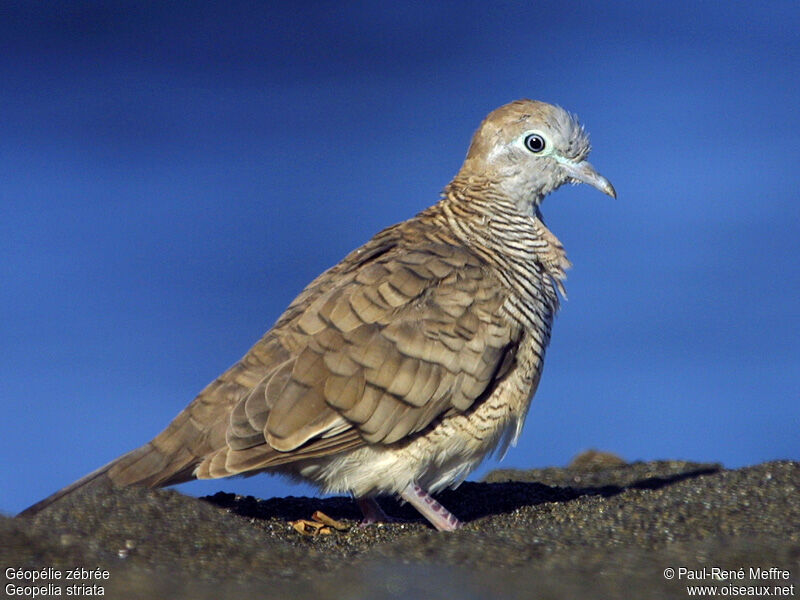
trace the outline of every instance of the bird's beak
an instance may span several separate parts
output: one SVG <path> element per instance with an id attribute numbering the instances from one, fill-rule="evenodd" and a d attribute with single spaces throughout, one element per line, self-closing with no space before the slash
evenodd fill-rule
<path id="1" fill-rule="evenodd" d="M 577 162 L 564 159 L 558 161 L 564 169 L 568 176 L 576 182 L 586 183 L 594 187 L 604 193 L 616 199 L 616 192 L 612 184 L 595 170 L 591 164 L 585 161 Z"/>

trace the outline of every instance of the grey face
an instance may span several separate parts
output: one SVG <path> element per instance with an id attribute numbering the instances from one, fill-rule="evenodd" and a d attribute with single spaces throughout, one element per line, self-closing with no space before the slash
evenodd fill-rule
<path id="1" fill-rule="evenodd" d="M 614 187 L 586 161 L 590 148 L 588 136 L 576 118 L 559 107 L 535 101 L 521 100 L 504 106 L 490 113 L 474 136 L 462 173 L 486 177 L 498 182 L 504 194 L 515 202 L 520 209 L 528 212 L 536 208 L 545 195 L 567 182 L 586 183 L 615 198 Z"/>

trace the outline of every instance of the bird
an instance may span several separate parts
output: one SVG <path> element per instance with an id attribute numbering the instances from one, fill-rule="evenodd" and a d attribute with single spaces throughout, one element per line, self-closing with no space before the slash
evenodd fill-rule
<path id="1" fill-rule="evenodd" d="M 374 498 L 392 494 L 409 503 L 439 531 L 452 531 L 462 524 L 430 494 L 460 484 L 489 454 L 504 452 L 516 443 L 539 382 L 569 263 L 562 242 L 543 224 L 542 199 L 565 183 L 585 183 L 616 199 L 615 187 L 585 160 L 591 149 L 588 134 L 575 116 L 557 105 L 523 98 L 491 111 L 474 133 L 463 164 L 437 202 L 410 219 L 385 229 L 309 283 L 272 326 L 239 361 L 213 381 L 155 438 L 19 513 L 28 517 L 74 491 L 100 482 L 158 488 L 188 481 L 268 472 L 310 482 L 326 493 L 347 493 L 357 500 L 367 522 L 386 518 Z"/>

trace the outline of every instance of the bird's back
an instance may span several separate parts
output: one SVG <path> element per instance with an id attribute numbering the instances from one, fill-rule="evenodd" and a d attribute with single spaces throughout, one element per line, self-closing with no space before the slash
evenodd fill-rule
<path id="1" fill-rule="evenodd" d="M 525 374 L 512 390 L 522 411 L 537 381 L 555 304 L 539 290 L 553 286 L 544 266 L 529 256 L 528 291 L 512 287 L 514 275 L 474 238 L 465 242 L 451 226 L 447 199 L 410 220 L 385 230 L 310 283 L 269 330 L 241 360 L 209 385 L 151 444 L 155 452 L 109 474 L 116 484 L 170 485 L 192 477 L 211 478 L 277 468 L 293 471 L 311 461 L 369 446 L 383 450 L 402 447 L 449 418 L 473 412 L 514 369 L 520 368 L 519 348 L 532 346 L 535 361 L 526 356 Z"/>

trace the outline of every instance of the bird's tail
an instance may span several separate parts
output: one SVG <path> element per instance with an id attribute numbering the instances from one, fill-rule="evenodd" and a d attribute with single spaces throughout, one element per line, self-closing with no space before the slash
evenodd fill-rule
<path id="1" fill-rule="evenodd" d="M 226 435 L 231 411 L 240 397 L 265 375 L 265 365 L 281 364 L 285 351 L 276 340 L 246 356 L 204 389 L 161 433 L 148 443 L 118 458 L 23 511 L 19 516 L 31 516 L 62 498 L 88 486 L 105 485 L 121 486 L 140 485 L 151 488 L 157 488 L 182 483 L 196 478 L 195 469 L 210 454 L 226 446 Z M 277 352 L 277 359 L 269 352 Z"/>
<path id="2" fill-rule="evenodd" d="M 17 516 L 31 516 L 64 497 L 89 486 L 104 485 L 122 486 L 139 485 L 151 488 L 156 488 L 185 482 L 195 478 L 193 472 L 200 459 L 198 455 L 207 437 L 207 431 L 201 431 L 190 417 L 188 409 L 180 414 L 165 430 L 150 442 L 125 454 L 24 510 Z"/>

